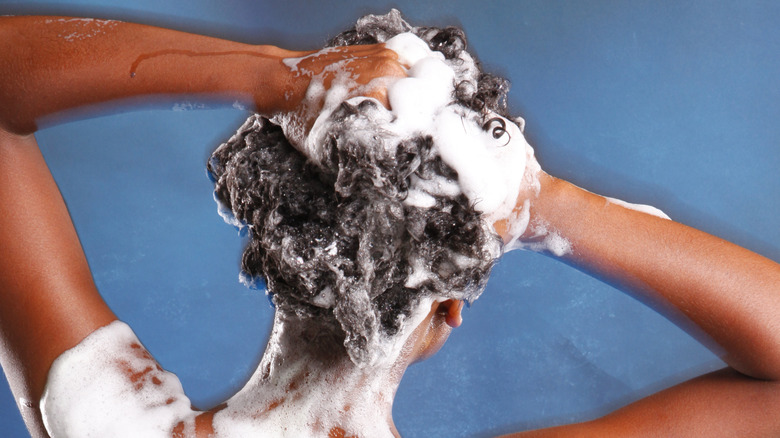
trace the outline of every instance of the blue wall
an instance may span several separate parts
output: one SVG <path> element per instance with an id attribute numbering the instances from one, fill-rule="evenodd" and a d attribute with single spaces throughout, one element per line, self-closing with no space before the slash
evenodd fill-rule
<path id="1" fill-rule="evenodd" d="M 311 2 L 305 1 L 196 0 L 116 2 L 108 1 L 0 2 L 0 14 L 27 12 L 117 18 L 154 24 L 256 43 L 271 43 L 291 48 L 315 48 L 364 13 L 399 8 L 413 24 L 462 25 L 473 48 L 488 68 L 512 79 L 511 107 L 527 120 L 526 132 L 544 169 L 598 193 L 660 207 L 673 218 L 780 260 L 780 57 L 780 4 L 774 2 L 634 1 L 630 2 L 486 1 Z M 102 117 L 46 129 L 37 137 L 67 201 L 101 291 L 118 316 L 130 323 L 162 365 L 178 374 L 195 404 L 207 406 L 222 400 L 246 379 L 263 350 L 272 312 L 261 292 L 248 290 L 237 282 L 241 238 L 217 216 L 204 166 L 209 151 L 236 129 L 247 113 L 227 108 L 196 111 L 147 111 Z M 590 418 L 663 387 L 723 365 L 716 357 L 661 316 L 613 288 L 543 256 L 517 252 L 501 260 L 484 296 L 463 314 L 465 321 L 437 356 L 408 370 L 394 406 L 396 423 L 404 437 L 479 436 Z M 0 389 L 0 434 L 12 437 L 27 436 L 4 380 Z"/>

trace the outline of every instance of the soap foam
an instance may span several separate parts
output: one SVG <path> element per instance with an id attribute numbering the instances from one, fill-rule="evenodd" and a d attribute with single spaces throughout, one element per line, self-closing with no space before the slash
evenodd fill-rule
<path id="1" fill-rule="evenodd" d="M 423 179 L 413 176 L 404 204 L 420 208 L 433 208 L 436 204 L 435 196 L 454 196 L 464 193 L 490 225 L 502 219 L 511 219 L 510 243 L 504 246 L 503 252 L 522 247 L 516 243 L 528 224 L 528 206 L 521 212 L 514 212 L 518 195 L 522 187 L 540 187 L 536 174 L 541 170 L 533 157 L 533 149 L 526 141 L 522 132 L 524 120 L 510 120 L 491 113 L 480 113 L 452 104 L 456 80 L 473 90 L 477 90 L 475 61 L 466 53 L 455 62 L 448 62 L 441 52 L 431 50 L 425 42 L 411 32 L 395 35 L 385 42 L 386 47 L 396 52 L 400 63 L 407 66 L 407 77 L 390 81 L 387 91 L 391 112 L 381 108 L 373 118 L 376 123 L 369 131 L 383 130 L 402 140 L 421 135 L 431 135 L 434 140 L 435 153 L 457 173 L 457 182 L 443 178 Z M 348 92 L 342 85 L 355 85 L 344 79 L 327 90 L 315 85 L 310 91 L 315 90 L 307 98 L 326 100 L 326 105 L 315 121 L 311 134 L 302 141 L 299 136 L 302 131 L 293 119 L 275 119 L 283 128 L 287 136 L 305 145 L 301 150 L 316 163 L 323 165 L 333 109 Z M 485 121 L 496 117 L 502 118 L 505 132 L 497 139 L 483 127 Z M 346 101 L 355 107 L 367 98 L 357 97 Z M 298 60 L 289 60 L 287 65 L 297 65 Z M 414 269 L 414 275 L 419 278 L 420 270 Z M 406 284 L 418 284 L 415 280 Z"/>
<path id="2" fill-rule="evenodd" d="M 58 18 L 56 19 L 46 19 L 45 23 L 61 29 L 57 36 L 69 42 L 82 41 L 97 37 L 116 27 L 119 21 L 87 18 Z"/>
<path id="3" fill-rule="evenodd" d="M 171 373 L 163 371 L 125 323 L 116 321 L 95 331 L 75 347 L 65 352 L 55 360 L 49 372 L 45 390 L 40 403 L 44 425 L 51 438 L 67 437 L 170 438 L 174 427 L 182 423 L 185 432 L 194 433 L 194 413 L 177 377 Z"/>
<path id="4" fill-rule="evenodd" d="M 456 80 L 476 90 L 476 62 L 466 53 L 454 62 L 446 60 L 441 52 L 431 50 L 425 42 L 413 33 L 409 32 L 394 36 L 385 42 L 386 47 L 398 53 L 400 63 L 408 66 L 407 77 L 392 80 L 387 90 L 391 111 L 381 109 L 374 117 L 375 126 L 391 134 L 400 141 L 422 135 L 432 135 L 436 153 L 458 173 L 458 190 L 448 183 L 448 192 L 454 196 L 462 192 L 469 198 L 490 224 L 509 216 L 513 210 L 523 181 L 528 150 L 532 150 L 522 134 L 521 128 L 512 121 L 493 113 L 481 113 L 453 104 Z M 287 137 L 293 139 L 293 143 L 303 144 L 302 152 L 322 166 L 327 155 L 327 134 L 331 130 L 333 110 L 344 101 L 354 83 L 342 75 L 326 90 L 316 84 L 309 89 L 307 99 L 323 100 L 325 104 L 306 139 L 300 139 L 301 128 L 297 120 L 288 116 L 276 117 L 274 121 L 282 126 Z M 412 181 L 407 204 L 423 208 L 434 206 L 431 184 L 417 178 Z M 496 139 L 484 126 L 486 121 L 495 118 L 503 119 L 504 133 Z M 355 107 L 368 98 L 356 97 L 345 101 Z M 286 60 L 287 65 L 298 65 L 296 60 Z"/>
<path id="5" fill-rule="evenodd" d="M 616 198 L 605 197 L 608 203 L 616 204 L 625 208 L 651 215 L 664 219 L 671 220 L 669 216 L 661 210 L 655 207 L 650 205 L 630 203 Z"/>

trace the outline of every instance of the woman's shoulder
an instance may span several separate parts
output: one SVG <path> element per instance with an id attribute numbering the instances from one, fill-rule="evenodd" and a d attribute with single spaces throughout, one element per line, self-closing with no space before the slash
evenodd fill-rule
<path id="1" fill-rule="evenodd" d="M 41 402 L 41 409 L 45 427 L 51 436 L 106 437 L 135 437 L 142 436 L 152 438 L 178 436 L 171 431 L 181 430 L 180 436 L 194 436 L 196 419 L 200 418 L 185 394 L 178 378 L 172 373 L 165 371 L 144 347 L 127 324 L 116 321 L 95 331 L 74 348 L 63 353 L 52 365 Z"/>

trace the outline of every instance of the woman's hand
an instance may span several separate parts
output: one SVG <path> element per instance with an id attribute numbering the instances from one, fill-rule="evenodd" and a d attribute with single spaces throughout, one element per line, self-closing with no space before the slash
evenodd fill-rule
<path id="1" fill-rule="evenodd" d="M 334 80 L 345 83 L 350 87 L 348 98 L 360 95 L 375 98 L 387 107 L 386 81 L 375 81 L 384 78 L 398 78 L 406 76 L 405 69 L 398 61 L 398 55 L 392 50 L 385 48 L 384 44 L 376 44 L 326 48 L 320 51 L 308 52 L 291 52 L 291 56 L 284 59 L 283 63 L 289 68 L 292 75 L 289 101 L 295 105 L 304 104 L 308 94 L 317 95 L 319 91 L 330 90 Z M 325 90 L 312 89 L 321 85 Z"/>
<path id="2" fill-rule="evenodd" d="M 404 69 L 397 61 L 397 54 L 381 45 L 372 45 L 332 48 L 318 52 L 296 52 L 265 45 L 251 45 L 132 23 L 62 17 L 0 17 L 0 74 L 5 80 L 0 83 L 0 127 L 17 134 L 29 134 L 36 130 L 40 121 L 46 117 L 48 123 L 58 123 L 58 113 L 68 112 L 68 118 L 79 117 L 84 108 L 114 101 L 142 98 L 162 106 L 193 96 L 227 102 L 253 103 L 258 112 L 268 115 L 305 109 L 312 112 L 322 106 L 317 90 L 327 90 L 340 81 L 348 81 L 348 96 L 365 95 L 387 102 L 385 88 L 376 78 L 404 76 Z"/>
<path id="3" fill-rule="evenodd" d="M 353 97 L 362 96 L 373 98 L 389 109 L 387 86 L 396 79 L 406 77 L 406 69 L 398 61 L 398 54 L 381 44 L 325 48 L 316 52 L 293 52 L 281 62 L 289 69 L 289 84 L 283 87 L 284 102 L 277 105 L 283 110 L 276 114 L 277 119 L 285 128 L 286 134 L 292 143 L 301 150 L 305 149 L 303 145 L 315 121 L 321 112 Z"/>
<path id="4" fill-rule="evenodd" d="M 535 205 L 542 194 L 542 182 L 546 183 L 550 180 L 550 176 L 542 170 L 535 156 L 534 150 L 530 145 L 526 145 L 526 163 L 523 172 L 522 182 L 513 211 L 507 216 L 493 223 L 494 228 L 504 241 L 504 252 L 519 248 L 537 249 L 532 247 L 542 241 L 546 233 L 543 224 L 535 215 Z"/>

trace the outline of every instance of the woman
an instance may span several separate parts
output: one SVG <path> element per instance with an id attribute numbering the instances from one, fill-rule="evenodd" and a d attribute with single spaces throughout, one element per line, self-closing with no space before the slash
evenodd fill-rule
<path id="1" fill-rule="evenodd" d="M 10 62 L 3 63 L 4 77 L 19 78 L 3 85 L 3 173 L 10 178 L 2 184 L 3 205 L 15 205 L 28 213 L 25 217 L 3 216 L 2 240 L 9 249 L 2 261 L 4 354 L 2 363 L 18 397 L 39 400 L 50 365 L 60 354 L 114 319 L 95 291 L 67 215 L 30 135 L 38 117 L 84 104 L 143 94 L 259 90 L 254 103 L 265 114 L 294 109 L 308 83 L 307 78 L 291 77 L 283 68 L 279 82 L 254 85 L 213 83 L 208 75 L 222 77 L 217 69 L 234 67 L 224 57 L 255 57 L 249 49 L 218 41 L 127 24 L 103 23 L 77 31 L 106 35 L 93 46 L 57 44 L 56 36 L 73 29 L 46 25 L 68 26 L 67 22 L 46 23 L 47 18 L 9 19 L 3 30 Z M 568 432 L 576 436 L 591 433 L 597 436 L 696 431 L 703 435 L 767 435 L 778 429 L 772 410 L 763 419 L 756 408 L 777 404 L 778 343 L 771 319 L 777 311 L 778 266 L 764 258 L 678 224 L 628 209 L 538 171 L 539 189 L 519 194 L 517 212 L 527 214 L 528 228 L 512 237 L 508 221 L 497 221 L 496 230 L 507 238 L 518 237 L 521 243 L 551 250 L 555 235 L 566 240 L 556 255 L 572 264 L 643 293 L 659 293 L 709 333 L 727 351 L 726 359 L 735 370 L 708 375 L 625 408 L 601 420 L 538 434 Z M 388 410 L 394 386 L 408 363 L 430 354 L 447 330 L 444 323 L 459 324 L 459 304 L 447 301 L 436 303 L 408 339 L 402 355 L 385 374 L 373 376 L 383 390 L 367 395 L 386 398 L 378 411 L 368 414 L 386 417 L 388 429 L 393 430 Z M 291 400 L 267 399 L 269 382 L 295 399 L 296 380 L 268 380 L 261 367 L 248 389 L 261 394 L 265 412 L 282 411 Z M 19 62 L 28 49 L 17 38 L 23 29 L 41 29 L 37 34 L 56 43 L 45 47 L 32 41 L 32 50 L 50 50 L 42 71 Z M 332 422 L 319 425 L 318 433 L 340 435 L 362 432 L 342 428 L 355 413 L 366 414 L 350 406 L 320 406 Z M 195 65 L 165 63 L 172 56 L 160 56 L 150 65 L 150 81 L 137 88 L 129 79 L 144 78 L 135 62 L 168 51 L 175 51 Z M 379 54 L 379 64 L 387 67 L 368 77 L 400 72 L 393 54 L 381 49 L 354 49 L 350 55 Z M 39 73 L 54 70 L 60 61 L 84 67 L 81 76 L 51 78 Z M 219 413 L 218 408 L 193 418 L 197 434 L 209 434 Z M 305 363 L 315 363 L 311 355 L 325 354 L 324 365 L 351 366 L 342 356 L 335 361 L 326 353 L 307 348 L 285 354 L 307 356 Z M 344 397 L 354 399 L 354 392 L 365 392 L 366 381 L 357 380 L 354 387 L 342 385 L 318 386 L 323 390 L 353 391 Z M 258 58 L 262 69 L 280 69 L 278 57 L 293 58 L 302 54 L 276 53 L 277 58 Z M 34 402 L 26 415 L 33 433 L 42 433 Z M 94 59 L 96 53 L 119 57 L 100 65 L 89 65 L 83 54 Z M 291 100 L 279 99 L 280 93 L 262 93 L 268 90 L 291 90 Z M 50 257 L 40 260 L 29 249 L 45 248 Z M 223 52 L 217 64 L 211 56 L 188 56 L 187 54 Z M 728 272 L 716 261 L 725 257 L 733 261 Z M 170 431 L 173 435 L 187 432 L 184 423 Z M 170 72 L 194 74 L 185 82 Z M 274 338 L 296 335 L 281 329 Z M 328 66 L 332 59 L 308 58 Z M 29 216 L 40 218 L 44 223 L 30 224 Z M 326 54 L 342 60 L 343 51 Z M 112 69 L 117 65 L 130 65 L 130 69 Z M 664 411 L 664 421 L 658 421 L 657 412 Z M 20 89 L 28 91 L 21 102 Z M 274 56 L 275 48 L 262 54 Z M 270 352 L 269 362 L 279 357 Z M 720 329 L 726 320 L 729 330 Z"/>

